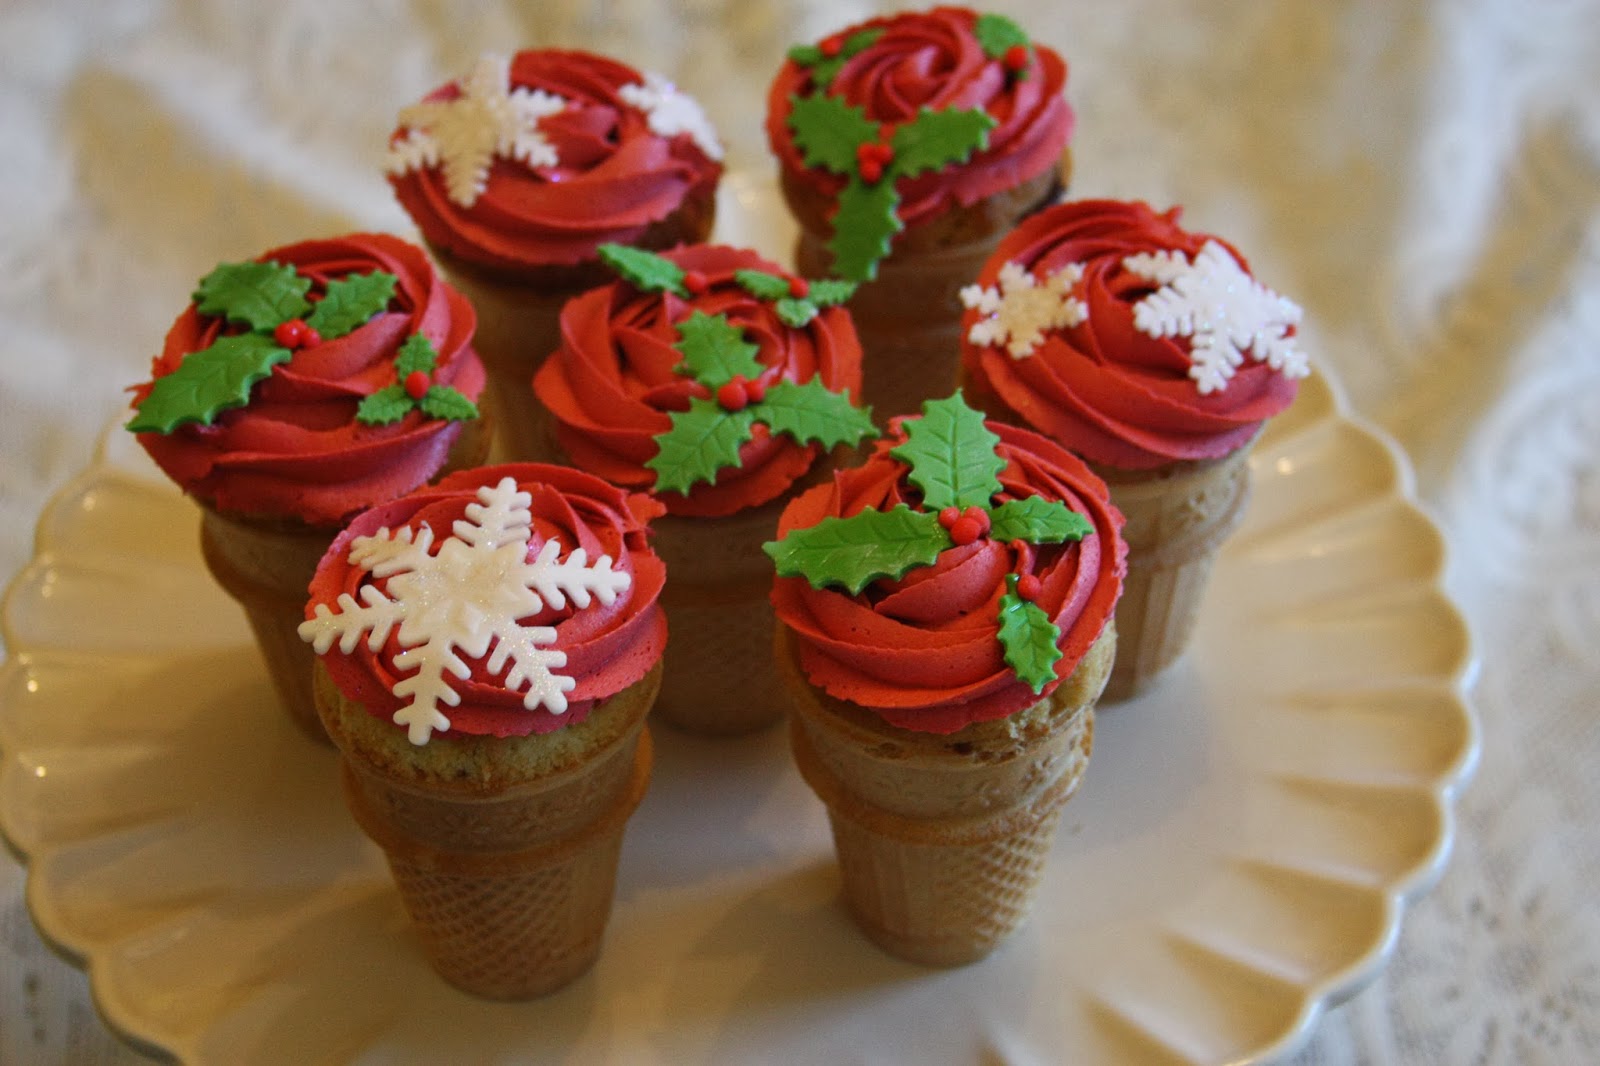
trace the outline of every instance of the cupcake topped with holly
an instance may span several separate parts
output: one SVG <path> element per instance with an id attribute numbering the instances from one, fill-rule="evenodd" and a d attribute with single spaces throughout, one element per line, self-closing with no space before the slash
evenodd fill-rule
<path id="1" fill-rule="evenodd" d="M 148 382 L 132 388 L 134 415 L 128 425 L 158 465 L 190 495 L 223 513 L 333 527 L 368 506 L 391 499 L 431 480 L 444 468 L 465 427 L 475 427 L 484 372 L 471 346 L 476 318 L 468 301 L 440 279 L 421 249 L 388 235 L 355 234 L 279 247 L 251 260 L 221 264 L 200 280 L 189 305 L 171 327 Z"/>
<path id="2" fill-rule="evenodd" d="M 720 142 L 699 105 L 659 75 L 642 73 L 619 61 L 584 52 L 545 49 L 481 57 L 469 72 L 400 111 L 398 125 L 390 137 L 387 169 L 395 194 L 431 246 L 470 266 L 522 276 L 594 263 L 597 247 L 608 242 L 664 246 L 701 237 L 709 229 L 716 184 L 722 171 Z"/>
<path id="3" fill-rule="evenodd" d="M 681 247 L 661 254 L 613 245 L 600 250 L 618 279 L 569 301 L 561 315 L 561 345 L 534 378 L 534 393 L 549 412 L 557 448 L 573 464 L 627 488 L 652 491 L 673 515 L 719 517 L 756 507 L 784 494 L 836 446 L 852 446 L 875 432 L 868 414 L 855 404 L 860 390 L 860 350 L 848 313 L 840 305 L 854 291 L 851 283 L 800 279 L 749 250 L 707 245 Z"/>
<path id="4" fill-rule="evenodd" d="M 765 546 L 778 571 L 771 597 L 778 619 L 790 632 L 800 669 L 810 683 L 830 696 L 870 711 L 892 726 L 941 735 L 1018 712 L 1046 700 L 1107 630 L 1126 570 L 1121 515 L 1110 503 L 1104 485 L 1081 461 L 1037 433 L 988 422 L 958 394 L 925 404 L 923 415 L 896 419 L 867 461 L 796 497 L 780 517 L 777 539 Z"/>
<path id="5" fill-rule="evenodd" d="M 870 280 L 903 232 L 982 204 L 1009 221 L 1053 197 L 1062 182 L 1063 158 L 1075 119 L 1063 94 L 1067 73 L 1065 61 L 1007 17 L 958 7 L 941 7 L 871 19 L 791 50 L 770 87 L 766 128 L 788 200 L 806 230 L 827 230 L 833 273 L 856 281 Z"/>

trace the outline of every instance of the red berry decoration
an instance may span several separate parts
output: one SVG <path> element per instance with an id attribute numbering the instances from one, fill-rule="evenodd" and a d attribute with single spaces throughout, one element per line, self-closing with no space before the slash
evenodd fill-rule
<path id="1" fill-rule="evenodd" d="M 758 378 L 745 383 L 745 392 L 749 402 L 758 403 L 764 400 L 767 390 L 767 383 L 762 379 Z"/>
<path id="2" fill-rule="evenodd" d="M 990 516 L 985 509 L 975 506 L 969 506 L 962 514 L 963 518 L 968 518 L 976 524 L 979 529 L 981 535 L 985 535 L 990 531 L 991 525 Z"/>
<path id="3" fill-rule="evenodd" d="M 962 514 L 949 528 L 950 539 L 956 546 L 965 546 L 974 543 L 983 535 L 983 531 L 978 521 L 969 514 Z"/>
<path id="4" fill-rule="evenodd" d="M 809 295 L 810 289 L 809 281 L 802 277 L 794 277 L 789 280 L 789 291 L 791 296 L 797 299 L 804 299 Z"/>
<path id="5" fill-rule="evenodd" d="M 835 58 L 840 55 L 843 49 L 843 38 L 836 35 L 823 39 L 818 46 L 824 57 Z"/>
<path id="6" fill-rule="evenodd" d="M 1019 44 L 1010 46 L 1004 53 L 1002 61 L 1006 69 L 1013 73 L 1020 73 L 1028 66 L 1028 49 L 1024 46 Z"/>
<path id="7" fill-rule="evenodd" d="M 419 401 L 425 396 L 429 389 L 431 384 L 428 373 L 421 370 L 416 370 L 409 373 L 403 381 L 403 389 L 412 400 Z"/>
<path id="8" fill-rule="evenodd" d="M 736 376 L 719 387 L 716 393 L 716 398 L 719 405 L 730 412 L 736 412 L 745 408 L 750 401 L 750 397 L 745 380 L 742 376 Z"/>
<path id="9" fill-rule="evenodd" d="M 685 272 L 683 280 L 684 286 L 691 295 L 700 295 L 706 293 L 710 283 L 702 272 L 694 270 Z"/>
<path id="10" fill-rule="evenodd" d="M 306 335 L 309 328 L 302 319 L 294 318 L 283 322 L 276 326 L 273 333 L 274 341 L 282 347 L 294 350 L 306 345 Z"/>
<path id="11" fill-rule="evenodd" d="M 941 526 L 948 531 L 962 515 L 960 509 L 952 505 L 944 508 L 938 513 L 938 520 Z"/>
<path id="12" fill-rule="evenodd" d="M 1016 593 L 1020 599 L 1029 602 L 1036 601 L 1042 590 L 1042 584 L 1039 578 L 1032 573 L 1020 576 L 1015 585 Z"/>
<path id="13" fill-rule="evenodd" d="M 319 332 L 315 329 L 307 325 L 302 332 L 300 343 L 300 347 L 314 347 L 322 343 L 322 339 Z"/>
<path id="14" fill-rule="evenodd" d="M 861 179 L 868 184 L 875 184 L 883 178 L 883 166 L 874 159 L 869 158 L 859 163 L 858 169 Z"/>

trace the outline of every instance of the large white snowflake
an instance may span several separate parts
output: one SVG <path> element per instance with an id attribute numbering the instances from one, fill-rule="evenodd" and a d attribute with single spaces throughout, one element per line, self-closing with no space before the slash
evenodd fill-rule
<path id="1" fill-rule="evenodd" d="M 711 159 L 720 161 L 723 157 L 723 150 L 714 128 L 698 102 L 691 96 L 678 90 L 674 84 L 659 74 L 647 72 L 643 83 L 635 83 L 621 87 L 617 93 L 628 104 L 644 113 L 649 128 L 659 136 L 670 137 L 687 132 L 693 141 Z"/>
<path id="2" fill-rule="evenodd" d="M 1153 338 L 1185 336 L 1190 339 L 1191 376 L 1202 395 L 1224 389 L 1247 354 L 1292 378 L 1309 375 L 1308 357 L 1295 346 L 1290 330 L 1300 322 L 1303 313 L 1297 305 L 1255 281 L 1220 243 L 1208 240 L 1192 263 L 1182 252 L 1143 253 L 1123 259 L 1126 270 L 1163 286 L 1134 305 L 1135 327 Z"/>
<path id="3" fill-rule="evenodd" d="M 1014 360 L 1032 355 L 1048 330 L 1067 328 L 1080 324 L 1089 313 L 1083 301 L 1070 294 L 1083 273 L 1083 265 L 1074 263 L 1048 274 L 1042 285 L 1036 276 L 1016 262 L 1006 262 L 998 274 L 998 287 L 966 286 L 960 292 L 960 299 L 966 308 L 979 310 L 982 315 L 967 334 L 970 341 L 981 346 L 1003 346 Z"/>
<path id="4" fill-rule="evenodd" d="M 491 162 L 496 156 L 517 160 L 531 167 L 555 167 L 559 162 L 556 150 L 539 129 L 539 121 L 566 108 L 565 99 L 543 91 L 509 87 L 509 60 L 503 56 L 482 56 L 468 76 L 459 83 L 460 94 L 453 99 L 424 101 L 402 109 L 398 119 L 406 133 L 391 145 L 387 169 L 394 174 L 443 164 L 448 197 L 463 207 L 471 207 L 485 190 Z"/>
<path id="5" fill-rule="evenodd" d="M 630 574 L 612 569 L 612 558 L 603 554 L 591 565 L 581 547 L 559 562 L 560 544 L 554 537 L 545 541 L 532 562 L 527 561 L 532 536 L 530 498 L 509 476 L 492 487 L 484 487 L 433 554 L 434 532 L 424 523 L 414 537 L 409 527 L 352 539 L 349 562 L 387 581 L 386 592 L 369 583 L 360 588 L 361 604 L 347 592 L 337 597 L 337 612 L 320 603 L 297 632 L 322 655 L 338 640 L 341 653 L 351 653 L 365 632 L 369 650 L 377 653 L 398 623 L 396 669 L 417 671 L 394 684 L 394 696 L 411 700 L 392 716 L 396 724 L 406 726 L 411 744 L 425 744 L 433 732 L 447 730 L 451 723 L 438 707 L 459 705 L 460 699 L 445 674 L 464 680 L 472 675 L 466 658 L 489 656 L 485 667 L 494 675 L 511 662 L 502 684 L 513 693 L 526 688 L 522 704 L 530 711 L 543 704 L 552 714 L 563 714 L 576 680 L 551 672 L 567 663 L 565 653 L 544 647 L 557 639 L 554 627 L 520 625 L 517 620 L 540 612 L 546 604 L 559 610 L 569 597 L 578 609 L 596 600 L 607 606 L 630 585 Z"/>

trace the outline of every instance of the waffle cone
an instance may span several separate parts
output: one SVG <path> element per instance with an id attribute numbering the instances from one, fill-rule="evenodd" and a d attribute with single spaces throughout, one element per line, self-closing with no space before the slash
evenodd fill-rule
<path id="1" fill-rule="evenodd" d="M 1112 500 L 1125 516 L 1124 538 L 1129 545 L 1127 571 L 1115 616 L 1119 635 L 1118 657 L 1103 698 L 1113 702 L 1138 696 L 1178 659 L 1191 639 L 1213 563 L 1221 546 L 1243 516 L 1250 488 L 1247 445 L 1220 459 L 1172 464 L 1147 473 L 1095 468 L 1107 482 Z"/>
<path id="2" fill-rule="evenodd" d="M 956 966 L 982 959 L 1022 924 L 1031 909 L 1062 810 L 1080 783 L 1092 749 L 1095 701 L 1108 676 L 1118 637 L 1110 625 L 1069 678 L 1041 702 L 1004 719 L 978 723 L 950 735 L 923 734 L 894 727 L 868 711 L 833 698 L 807 683 L 798 666 L 788 632 L 781 630 L 776 651 L 792 695 L 791 740 L 800 774 L 827 807 L 848 910 L 867 936 L 892 955 L 927 966 Z"/>
<path id="3" fill-rule="evenodd" d="M 960 354 L 961 289 L 972 283 L 1002 237 L 1024 217 L 1055 199 L 1063 186 L 1071 162 L 1065 155 L 1060 168 L 970 206 L 953 208 L 936 219 L 907 228 L 895 238 L 890 254 L 878 264 L 876 278 L 861 284 L 848 304 L 864 353 L 862 398 L 882 425 L 896 415 L 917 413 L 925 400 L 948 395 L 955 387 Z M 784 195 L 800 226 L 795 252 L 796 269 L 807 278 L 827 277 L 833 273 L 833 256 L 827 246 L 832 234 L 830 201 L 787 175 L 782 182 Z"/>
<path id="4" fill-rule="evenodd" d="M 316 671 L 317 695 L 325 726 L 343 754 L 342 772 L 347 805 L 364 833 L 382 848 L 399 892 L 430 964 L 446 981 L 476 996 L 506 1000 L 528 999 L 559 989 L 589 969 L 597 958 L 611 910 L 623 830 L 648 787 L 653 751 L 644 722 L 659 683 L 660 664 L 644 679 L 601 704 L 563 740 L 559 759 L 528 759 L 516 749 L 538 750 L 543 738 L 433 738 L 425 748 L 404 752 L 405 735 L 344 698 L 320 667 Z M 482 764 L 471 756 L 506 746 L 513 754 Z"/>

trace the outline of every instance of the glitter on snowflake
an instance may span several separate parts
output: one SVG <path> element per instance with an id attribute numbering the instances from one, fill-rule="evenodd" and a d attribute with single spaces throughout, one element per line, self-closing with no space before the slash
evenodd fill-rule
<path id="1" fill-rule="evenodd" d="M 1190 339 L 1191 376 L 1202 395 L 1224 389 L 1247 355 L 1294 379 L 1309 375 L 1308 357 L 1295 346 L 1290 330 L 1300 322 L 1303 313 L 1297 305 L 1255 281 L 1220 243 L 1209 240 L 1192 263 L 1182 252 L 1141 253 L 1124 259 L 1126 270 L 1163 286 L 1134 305 L 1135 326 L 1151 337 L 1186 337 Z"/>
<path id="2" fill-rule="evenodd" d="M 723 157 L 723 149 L 709 120 L 699 104 L 693 97 L 679 91 L 672 82 L 655 73 L 646 73 L 644 82 L 624 86 L 617 92 L 624 102 L 646 114 L 649 128 L 659 136 L 670 137 L 686 132 L 710 159 L 720 161 Z"/>
<path id="3" fill-rule="evenodd" d="M 962 288 L 960 298 L 965 307 L 980 311 L 982 316 L 969 331 L 968 340 L 983 346 L 1004 346 L 1014 360 L 1032 355 L 1048 330 L 1070 328 L 1084 321 L 1089 311 L 1083 301 L 1070 295 L 1073 288 L 1083 275 L 1082 264 L 1071 264 L 1048 275 L 1044 282 L 1016 262 L 1007 262 L 1000 269 L 997 288 L 972 285 Z"/>
<path id="4" fill-rule="evenodd" d="M 442 164 L 449 198 L 462 207 L 471 207 L 486 188 L 491 161 L 496 157 L 518 160 L 529 167 L 556 167 L 559 162 L 556 150 L 539 129 L 539 120 L 565 109 L 566 100 L 542 90 L 509 89 L 509 60 L 501 56 L 483 56 L 459 86 L 460 94 L 453 99 L 424 101 L 401 110 L 399 120 L 406 133 L 390 145 L 388 172 L 398 174 Z"/>
<path id="5" fill-rule="evenodd" d="M 596 601 L 608 606 L 631 584 L 630 574 L 613 570 L 611 557 L 604 555 L 589 565 L 585 550 L 579 547 L 559 562 L 560 542 L 548 538 L 530 563 L 531 497 L 508 476 L 492 487 L 484 486 L 433 554 L 434 532 L 424 523 L 414 535 L 409 528 L 353 538 L 349 553 L 350 563 L 387 582 L 384 590 L 371 583 L 360 588 L 361 603 L 348 593 L 339 594 L 336 611 L 321 603 L 297 631 L 321 655 L 337 640 L 341 653 L 350 654 L 366 632 L 368 650 L 379 652 L 394 627 L 401 652 L 392 660 L 399 671 L 417 670 L 394 685 L 393 695 L 410 701 L 393 715 L 394 723 L 407 727 L 411 744 L 425 745 L 432 733 L 451 727 L 439 705 L 456 706 L 461 701 L 445 674 L 466 681 L 473 672 L 466 660 L 489 656 L 484 667 L 495 676 L 510 663 L 502 683 L 511 692 L 526 689 L 522 705 L 530 711 L 542 705 L 552 714 L 564 714 L 575 680 L 552 671 L 566 665 L 566 653 L 545 647 L 557 639 L 555 627 L 520 625 L 517 620 L 535 615 L 548 606 L 561 610 L 569 598 L 577 609 Z"/>

